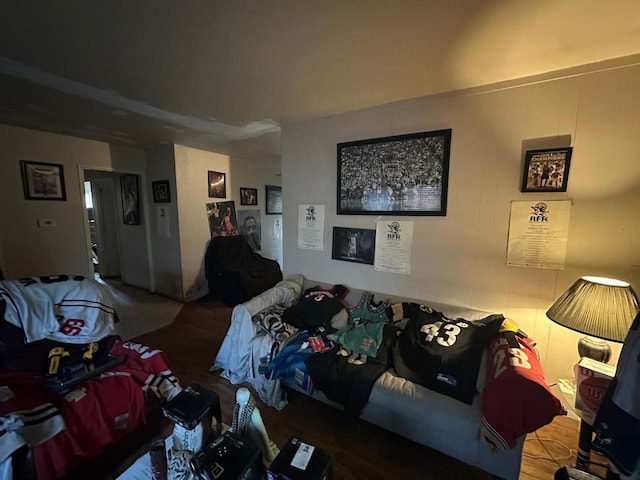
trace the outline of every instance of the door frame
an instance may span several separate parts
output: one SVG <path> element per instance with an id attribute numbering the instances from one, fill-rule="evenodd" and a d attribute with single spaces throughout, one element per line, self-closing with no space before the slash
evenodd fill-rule
<path id="1" fill-rule="evenodd" d="M 82 214 L 85 235 L 86 257 L 89 264 L 89 272 L 96 273 L 91 258 L 91 240 L 88 215 L 84 189 L 85 175 L 85 171 L 99 171 L 110 172 L 116 174 L 135 174 L 140 176 L 140 183 L 139 187 L 142 211 L 145 219 L 144 223 L 147 257 L 149 267 L 148 272 L 148 283 L 150 292 L 155 294 L 155 271 L 153 261 L 151 238 L 150 213 L 150 207 L 149 207 L 146 175 L 144 171 L 140 171 L 123 169 L 115 169 L 111 167 L 99 167 L 78 164 L 78 169 L 79 185 L 81 194 Z M 118 241 L 120 244 L 120 237 Z"/>

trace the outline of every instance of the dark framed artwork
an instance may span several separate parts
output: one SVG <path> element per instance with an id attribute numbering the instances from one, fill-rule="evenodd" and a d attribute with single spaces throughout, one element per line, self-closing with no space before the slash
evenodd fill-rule
<path id="1" fill-rule="evenodd" d="M 122 174 L 120 177 L 122 203 L 123 217 L 123 223 L 126 225 L 140 225 L 140 209 L 139 198 L 138 175 L 134 174 Z"/>
<path id="2" fill-rule="evenodd" d="M 256 188 L 240 187 L 240 205 L 258 205 L 258 192 Z"/>
<path id="3" fill-rule="evenodd" d="M 425 215 L 442 216 L 446 214 L 450 149 L 452 129 L 402 135 L 341 143 L 337 144 L 338 175 L 337 196 L 337 214 L 374 215 L 386 214 L 401 215 Z"/>
<path id="4" fill-rule="evenodd" d="M 332 259 L 374 265 L 375 243 L 375 230 L 353 228 L 333 227 Z"/>
<path id="5" fill-rule="evenodd" d="M 157 181 L 152 181 L 153 199 L 154 203 L 171 203 L 170 192 L 170 185 L 169 180 L 159 180 Z"/>
<path id="6" fill-rule="evenodd" d="M 21 172 L 25 199 L 30 200 L 53 200 L 66 201 L 66 193 L 64 179 L 63 165 L 50 163 L 21 160 Z"/>
<path id="7" fill-rule="evenodd" d="M 282 214 L 282 188 L 279 186 L 266 185 L 265 191 L 266 203 L 266 215 L 278 214 Z"/>
<path id="8" fill-rule="evenodd" d="M 521 187 L 521 192 L 566 192 L 567 188 L 570 164 L 572 153 L 572 147 L 565 148 L 543 149 L 526 151 L 523 172 Z"/>
<path id="9" fill-rule="evenodd" d="M 222 172 L 208 171 L 208 196 L 211 198 L 226 198 L 226 174 Z"/>

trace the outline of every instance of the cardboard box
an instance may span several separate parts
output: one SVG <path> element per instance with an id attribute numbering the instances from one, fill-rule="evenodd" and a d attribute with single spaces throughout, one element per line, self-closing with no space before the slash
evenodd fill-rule
<path id="1" fill-rule="evenodd" d="M 330 454 L 318 447 L 307 443 L 298 437 L 292 436 L 287 443 L 270 465 L 267 470 L 267 480 L 328 480 L 331 476 L 332 459 Z"/>
<path id="2" fill-rule="evenodd" d="M 611 381 L 615 375 L 616 367 L 608 364 L 584 357 L 580 361 L 576 367 L 576 393 L 575 408 L 582 412 L 595 417 L 602 400 Z"/>

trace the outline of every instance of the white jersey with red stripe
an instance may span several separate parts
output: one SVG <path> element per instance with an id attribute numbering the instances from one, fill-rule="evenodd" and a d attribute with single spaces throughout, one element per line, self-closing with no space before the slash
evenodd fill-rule
<path id="1" fill-rule="evenodd" d="M 39 445 L 55 436 L 65 428 L 65 423 L 59 411 L 51 402 L 51 393 L 43 388 L 42 378 L 32 373 L 24 372 L 0 372 L 0 463 L 8 457 L 16 450 L 24 445 L 32 447 Z"/>
<path id="2" fill-rule="evenodd" d="M 5 320 L 18 327 L 22 328 L 27 342 L 32 342 L 46 338 L 66 343 L 86 343 L 97 341 L 114 332 L 115 301 L 108 287 L 92 279 L 71 275 L 59 275 L 46 277 L 31 277 L 18 280 L 8 280 L 0 281 L 0 295 L 6 302 Z"/>

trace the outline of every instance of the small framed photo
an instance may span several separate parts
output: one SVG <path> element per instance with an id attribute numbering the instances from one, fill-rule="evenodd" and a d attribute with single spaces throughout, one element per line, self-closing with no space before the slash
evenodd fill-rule
<path id="1" fill-rule="evenodd" d="M 530 150 L 526 152 L 524 164 L 521 192 L 566 192 L 567 188 L 570 164 L 572 153 L 572 147 L 565 148 Z"/>
<path id="2" fill-rule="evenodd" d="M 157 181 L 152 181 L 153 199 L 154 203 L 171 203 L 170 192 L 170 187 L 169 180 L 159 180 Z"/>
<path id="3" fill-rule="evenodd" d="M 53 200 L 66 201 L 66 193 L 64 180 L 63 165 L 58 164 L 21 160 L 21 170 L 25 200 Z"/>
<path id="4" fill-rule="evenodd" d="M 266 215 L 278 214 L 282 214 L 282 188 L 279 186 L 266 185 L 265 191 L 266 195 Z"/>
<path id="5" fill-rule="evenodd" d="M 226 198 L 226 184 L 225 180 L 226 176 L 224 172 L 208 171 L 208 196 L 211 198 Z"/>
<path id="6" fill-rule="evenodd" d="M 240 187 L 240 205 L 258 205 L 258 192 L 256 188 L 252 188 Z"/>
<path id="7" fill-rule="evenodd" d="M 353 228 L 333 227 L 332 259 L 374 265 L 375 241 L 375 230 Z"/>

